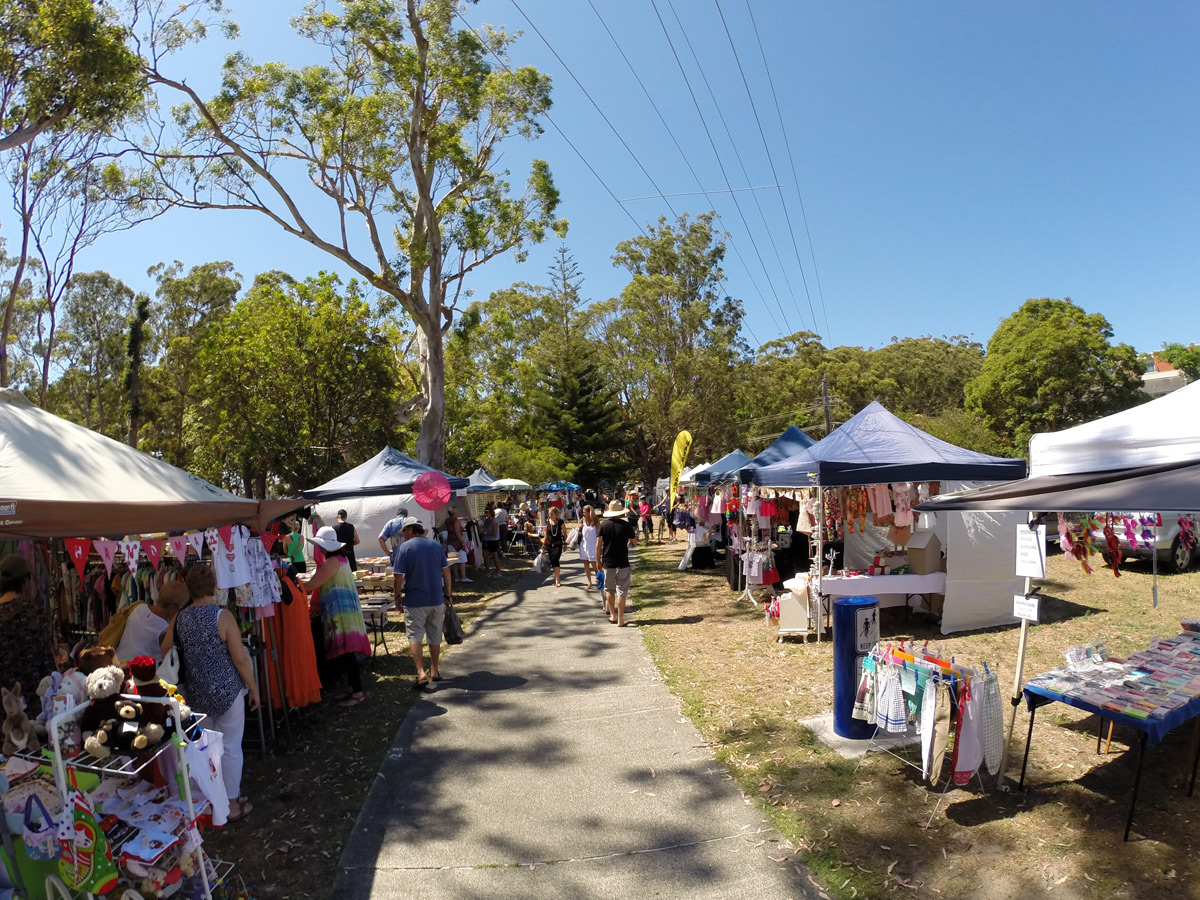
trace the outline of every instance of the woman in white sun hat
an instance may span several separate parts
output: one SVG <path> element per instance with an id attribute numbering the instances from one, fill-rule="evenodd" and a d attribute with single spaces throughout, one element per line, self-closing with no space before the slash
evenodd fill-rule
<path id="1" fill-rule="evenodd" d="M 358 652 L 369 656 L 371 649 L 353 573 L 350 569 L 345 545 L 338 539 L 334 528 L 326 526 L 319 529 L 315 537 L 307 539 L 325 553 L 325 560 L 307 583 L 310 601 L 310 615 L 321 618 L 324 634 L 324 647 L 326 658 L 331 661 L 341 660 L 347 676 L 349 688 L 338 704 L 344 707 L 356 706 L 365 699 L 357 656 Z"/>

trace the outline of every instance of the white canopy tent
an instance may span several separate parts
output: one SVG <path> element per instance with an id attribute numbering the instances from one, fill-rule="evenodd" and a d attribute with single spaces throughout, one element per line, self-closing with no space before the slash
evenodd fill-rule
<path id="1" fill-rule="evenodd" d="M 1030 477 L 1108 471 L 1196 460 L 1200 460 L 1200 382 L 1195 382 L 1163 397 L 1095 421 L 1057 432 L 1035 434 L 1030 443 Z"/>

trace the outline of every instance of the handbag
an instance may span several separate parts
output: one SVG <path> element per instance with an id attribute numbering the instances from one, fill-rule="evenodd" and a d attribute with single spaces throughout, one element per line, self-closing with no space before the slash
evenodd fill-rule
<path id="1" fill-rule="evenodd" d="M 578 545 L 580 540 L 580 535 L 581 529 L 576 527 L 569 535 L 566 544 L 566 549 L 571 550 L 575 549 Z"/>
<path id="2" fill-rule="evenodd" d="M 32 859 L 40 861 L 50 861 L 58 859 L 60 852 L 57 840 L 57 824 L 38 795 L 34 793 L 29 795 L 26 800 L 22 833 L 27 855 Z M 39 813 L 40 821 L 35 820 L 35 808 Z"/>
<path id="3" fill-rule="evenodd" d="M 184 677 L 184 673 L 182 656 L 179 650 L 177 622 L 173 627 L 173 640 L 172 647 L 167 652 L 158 667 L 156 673 L 157 678 L 169 684 L 178 686 Z"/>
<path id="4" fill-rule="evenodd" d="M 538 553 L 538 554 L 534 561 L 533 568 L 535 572 L 543 572 L 549 567 L 549 561 L 547 553 L 543 550 Z"/>
<path id="5" fill-rule="evenodd" d="M 453 645 L 457 645 L 462 643 L 464 639 L 464 632 L 460 621 L 452 604 L 448 603 L 445 606 L 445 612 L 443 626 L 443 635 L 447 644 Z"/>

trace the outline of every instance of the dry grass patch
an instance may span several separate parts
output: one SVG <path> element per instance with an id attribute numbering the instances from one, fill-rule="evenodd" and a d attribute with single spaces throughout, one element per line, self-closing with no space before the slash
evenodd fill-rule
<path id="1" fill-rule="evenodd" d="M 1192 729 L 1187 727 L 1148 751 L 1131 843 L 1121 842 L 1136 755 L 1123 753 L 1137 734 L 1117 729 L 1109 756 L 1095 754 L 1096 718 L 1060 704 L 1044 708 L 1037 715 L 1025 794 L 998 792 L 993 778 L 939 795 L 920 782 L 920 774 L 885 753 L 870 754 L 861 767 L 818 745 L 800 720 L 829 711 L 832 705 L 831 643 L 776 642 L 774 630 L 765 627 L 762 608 L 737 602 L 721 570 L 677 572 L 683 544 L 643 545 L 635 573 L 636 621 L 653 656 L 688 713 L 746 794 L 755 797 L 831 897 L 1066 898 L 1200 898 L 1194 851 L 1200 844 L 1200 797 L 1186 797 Z M 1152 636 L 1178 633 L 1180 619 L 1200 611 L 1200 573 L 1159 577 L 1160 607 L 1151 607 L 1149 565 L 1126 565 L 1119 580 L 1104 568 L 1087 577 L 1073 560 L 1053 555 L 1043 590 L 1042 622 L 1031 628 L 1026 677 L 1063 663 L 1062 650 L 1072 643 L 1100 639 L 1118 656 L 1145 647 Z M 923 617 L 885 609 L 880 622 L 883 639 L 928 640 L 945 654 L 998 664 L 1006 693 L 1011 689 L 1019 631 L 1015 626 L 944 637 Z M 1010 773 L 1015 783 L 1029 720 L 1023 706 L 1018 713 Z"/>
<path id="2" fill-rule="evenodd" d="M 363 672 L 366 703 L 346 710 L 327 700 L 299 711 L 292 721 L 292 741 L 280 727 L 276 752 L 266 759 L 247 755 L 242 789 L 256 807 L 247 819 L 209 833 L 205 838 L 209 854 L 238 863 L 236 871 L 259 888 L 262 898 L 302 900 L 328 896 L 339 872 L 338 859 L 381 763 L 418 692 L 409 687 L 415 676 L 401 617 L 392 612 L 385 635 L 389 656 L 381 645 Z M 519 557 L 506 560 L 502 577 L 476 577 L 472 584 L 455 584 L 455 605 L 465 627 L 495 598 L 532 569 L 530 560 Z M 453 671 L 454 647 L 444 647 L 446 669 Z M 247 721 L 247 734 L 257 731 L 253 718 Z"/>

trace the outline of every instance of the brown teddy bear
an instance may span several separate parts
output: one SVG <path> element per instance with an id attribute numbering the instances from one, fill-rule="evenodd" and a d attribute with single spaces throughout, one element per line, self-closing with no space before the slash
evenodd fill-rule
<path id="1" fill-rule="evenodd" d="M 36 753 L 42 746 L 34 730 L 34 726 L 25 711 L 25 702 L 21 692 L 21 684 L 17 682 L 12 691 L 0 687 L 0 701 L 6 716 L 0 730 L 3 736 L 2 752 L 6 755 L 12 755 L 18 752 Z"/>

